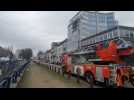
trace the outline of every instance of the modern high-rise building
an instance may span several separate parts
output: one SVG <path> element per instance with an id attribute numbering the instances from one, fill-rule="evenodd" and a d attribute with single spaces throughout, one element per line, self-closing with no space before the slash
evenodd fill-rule
<path id="1" fill-rule="evenodd" d="M 79 12 L 71 19 L 69 24 L 68 27 L 68 50 L 69 52 L 72 51 L 79 49 L 81 47 L 80 45 L 80 41 L 85 38 L 93 35 L 98 34 L 103 31 L 109 29 L 118 25 L 118 23 L 115 19 L 114 13 L 113 12 L 111 13 L 102 13 L 94 11 L 95 12 L 87 11 L 81 11 Z"/>

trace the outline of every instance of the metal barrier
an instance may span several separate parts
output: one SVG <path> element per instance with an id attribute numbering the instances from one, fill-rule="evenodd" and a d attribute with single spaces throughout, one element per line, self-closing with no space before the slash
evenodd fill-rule
<path id="1" fill-rule="evenodd" d="M 19 62 L 21 65 L 16 67 L 11 73 L 9 73 L 5 76 L 0 79 L 0 88 L 16 88 L 18 83 L 19 83 L 20 80 L 23 75 L 24 72 L 27 67 L 27 66 L 30 62 L 31 61 L 25 62 L 23 60 L 23 65 L 21 61 L 21 63 Z"/>
<path id="2" fill-rule="evenodd" d="M 42 62 L 38 60 L 34 61 L 35 63 L 45 65 L 47 66 L 49 70 L 50 70 L 57 73 L 62 74 L 62 67 L 59 65 L 51 64 Z"/>
<path id="3" fill-rule="evenodd" d="M 10 86 L 10 77 L 7 77 L 3 78 L 0 82 L 0 88 L 9 88 Z"/>

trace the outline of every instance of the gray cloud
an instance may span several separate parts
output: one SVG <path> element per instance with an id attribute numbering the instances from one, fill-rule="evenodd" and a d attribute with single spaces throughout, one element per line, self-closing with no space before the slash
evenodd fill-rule
<path id="1" fill-rule="evenodd" d="M 78 12 L 76 11 L 41 11 L 37 12 L 33 11 L 32 12 L 26 11 L 1 11 L 0 14 L 0 45 L 4 46 L 13 45 L 14 48 L 24 48 L 29 47 L 33 49 L 36 53 L 39 50 L 44 50 L 44 51 L 50 48 L 50 46 L 51 42 L 56 41 L 60 41 L 66 38 L 67 36 L 67 26 L 69 22 L 70 18 L 71 18 Z M 120 20 L 119 21 L 119 24 L 129 26 L 134 26 L 133 19 L 134 21 L 134 11 L 114 11 L 116 15 L 116 19 Z M 106 11 L 109 12 L 111 11 Z"/>
<path id="2" fill-rule="evenodd" d="M 40 12 L 10 12 L 4 11 L 6 12 L 0 12 L 0 44 L 3 45 L 12 45 L 16 48 L 24 48 L 29 47 L 35 50 L 36 51 L 40 50 L 40 49 L 45 51 L 46 50 L 49 48 L 50 48 L 50 43 L 53 41 L 58 41 L 62 40 L 66 37 L 68 20 L 69 20 L 72 15 L 76 13 L 74 12 L 46 12 L 48 11 Z"/>

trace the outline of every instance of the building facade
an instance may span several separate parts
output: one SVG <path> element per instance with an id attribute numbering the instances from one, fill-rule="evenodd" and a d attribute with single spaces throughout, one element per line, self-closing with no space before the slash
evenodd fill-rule
<path id="1" fill-rule="evenodd" d="M 61 42 L 53 42 L 51 45 L 51 49 L 45 52 L 45 58 L 46 60 L 45 59 L 46 62 L 55 63 L 60 63 L 62 54 L 66 52 L 67 52 L 67 41 L 69 40 L 66 39 Z"/>
<path id="2" fill-rule="evenodd" d="M 117 24 L 118 24 L 116 20 L 115 21 L 114 13 L 103 13 L 95 12 L 85 11 L 81 11 L 75 15 L 70 21 L 69 25 L 68 26 L 68 52 L 76 50 L 80 48 L 81 48 L 80 41 L 85 38 L 99 33 L 103 31 L 111 28 L 115 26 L 117 26 Z"/>
<path id="3" fill-rule="evenodd" d="M 67 39 L 63 40 L 62 43 L 61 41 L 57 47 L 57 56 L 56 54 L 57 58 L 57 62 L 60 63 L 61 62 L 61 58 L 63 54 L 63 53 L 67 52 Z"/>
<path id="4" fill-rule="evenodd" d="M 121 26 L 117 26 L 115 27 L 114 27 L 110 29 L 103 31 L 98 34 L 94 35 L 90 37 L 84 38 L 86 39 L 81 40 L 81 47 L 86 50 L 87 50 L 89 49 L 90 51 L 90 47 L 91 47 L 98 43 L 103 42 L 107 42 L 109 40 L 120 40 L 116 42 L 118 43 L 117 44 L 119 45 L 119 48 L 123 48 L 134 47 L 134 27 Z"/>
<path id="5" fill-rule="evenodd" d="M 51 48 L 49 51 L 48 49 L 45 53 L 45 62 L 47 63 L 51 63 Z"/>

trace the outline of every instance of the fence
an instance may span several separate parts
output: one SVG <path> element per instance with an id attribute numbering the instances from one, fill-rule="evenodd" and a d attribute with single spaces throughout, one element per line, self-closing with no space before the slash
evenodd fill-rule
<path id="1" fill-rule="evenodd" d="M 59 65 L 51 64 L 42 62 L 38 60 L 33 61 L 38 64 L 47 65 L 45 66 L 49 68 L 48 69 L 57 73 L 62 74 L 63 72 L 62 71 L 62 67 Z"/>
<path id="2" fill-rule="evenodd" d="M 4 70 L 3 73 L 0 78 L 0 88 L 16 88 L 18 83 L 23 75 L 24 72 L 30 62 L 31 61 L 18 61 L 14 62 L 11 62 L 13 63 L 9 62 L 5 63 L 5 68 L 7 69 L 1 69 Z"/>

